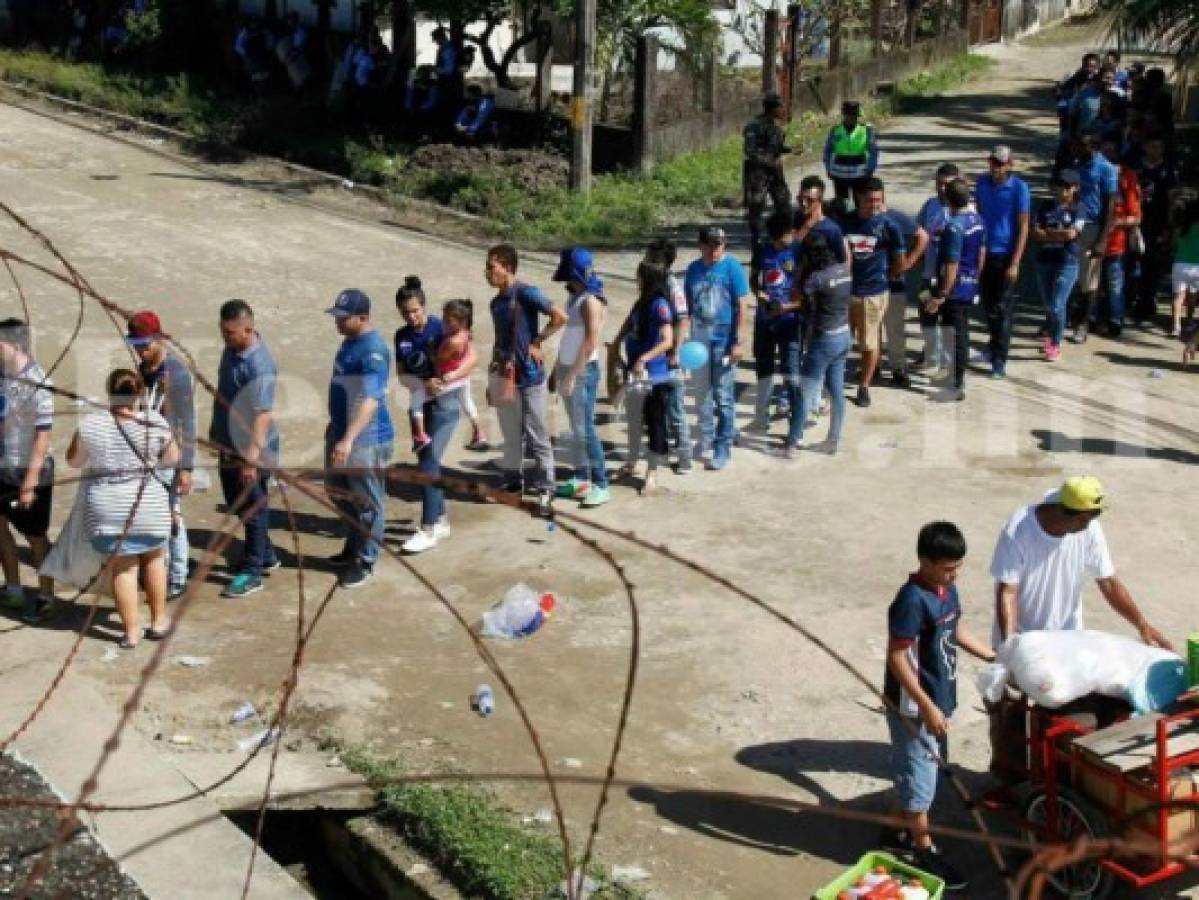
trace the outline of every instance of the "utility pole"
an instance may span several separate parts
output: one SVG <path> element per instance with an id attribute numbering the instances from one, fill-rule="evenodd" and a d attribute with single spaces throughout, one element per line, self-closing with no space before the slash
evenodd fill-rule
<path id="1" fill-rule="evenodd" d="M 575 55 L 571 117 L 572 127 L 572 147 L 571 186 L 572 190 L 585 196 L 590 194 L 591 184 L 593 102 L 593 69 L 596 17 L 596 0 L 576 0 L 575 45 Z"/>

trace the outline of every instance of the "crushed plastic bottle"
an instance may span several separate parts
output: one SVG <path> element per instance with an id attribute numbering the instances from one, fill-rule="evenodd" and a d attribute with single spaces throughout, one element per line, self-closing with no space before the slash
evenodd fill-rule
<path id="1" fill-rule="evenodd" d="M 527 585 L 520 583 L 509 589 L 502 600 L 484 613 L 480 632 L 485 638 L 514 639 L 534 634 L 551 615 L 556 605 L 553 593 L 538 594 Z"/>
<path id="2" fill-rule="evenodd" d="M 481 717 L 490 717 L 494 712 L 495 706 L 494 693 L 489 684 L 480 684 L 472 696 L 471 701 L 471 706 Z"/>

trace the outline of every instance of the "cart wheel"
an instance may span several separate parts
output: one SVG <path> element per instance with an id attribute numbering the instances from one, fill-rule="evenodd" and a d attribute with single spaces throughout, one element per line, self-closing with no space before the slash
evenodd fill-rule
<path id="1" fill-rule="evenodd" d="M 1097 860 L 1088 860 L 1062 869 L 1047 877 L 1047 883 L 1055 896 L 1072 900 L 1105 900 L 1111 896 L 1118 881 L 1113 874 L 1100 866 Z M 1110 836 L 1111 830 L 1103 814 L 1091 804 L 1069 789 L 1060 786 L 1058 790 L 1059 829 L 1058 840 L 1065 842 L 1080 836 L 1100 838 Z M 1023 817 L 1026 822 L 1045 828 L 1048 816 L 1046 792 L 1039 786 L 1029 793 L 1023 805 Z M 1025 828 L 1025 836 L 1035 847 L 1042 843 L 1036 832 Z"/>

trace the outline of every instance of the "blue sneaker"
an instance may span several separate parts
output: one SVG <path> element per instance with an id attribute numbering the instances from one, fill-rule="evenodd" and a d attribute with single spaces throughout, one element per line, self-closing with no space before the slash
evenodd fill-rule
<path id="1" fill-rule="evenodd" d="M 730 454 L 728 450 L 723 448 L 719 448 L 714 451 L 713 457 L 705 464 L 707 469 L 713 471 L 719 471 L 726 467 L 730 461 Z"/>
<path id="2" fill-rule="evenodd" d="M 250 573 L 240 573 L 232 579 L 222 592 L 221 596 L 228 598 L 242 598 L 261 591 L 265 588 L 261 576 Z"/>

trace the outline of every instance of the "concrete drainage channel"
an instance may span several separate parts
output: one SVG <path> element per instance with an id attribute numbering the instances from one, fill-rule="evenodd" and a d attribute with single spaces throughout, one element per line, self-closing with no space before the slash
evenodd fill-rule
<path id="1" fill-rule="evenodd" d="M 405 844 L 394 831 L 359 810 L 302 809 L 267 809 L 260 848 L 296 879 L 308 894 L 320 900 L 447 900 L 461 897 L 458 892 L 441 880 L 437 872 Z M 256 809 L 225 810 L 226 817 L 252 839 L 257 829 L 258 813 Z"/>

